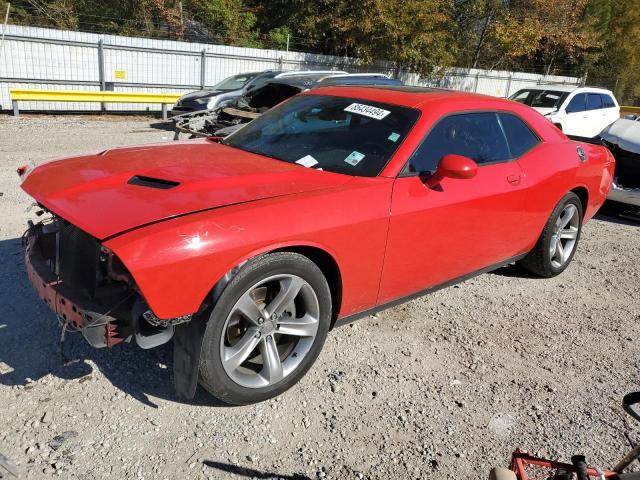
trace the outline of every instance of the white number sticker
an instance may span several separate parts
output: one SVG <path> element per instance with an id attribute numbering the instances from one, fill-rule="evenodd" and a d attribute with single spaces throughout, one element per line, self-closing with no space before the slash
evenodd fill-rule
<path id="1" fill-rule="evenodd" d="M 305 167 L 310 168 L 318 164 L 318 162 L 314 157 L 310 155 L 305 155 L 307 156 L 303 157 L 295 162 L 296 163 Z"/>
<path id="2" fill-rule="evenodd" d="M 353 103 L 343 110 L 347 112 L 361 115 L 378 120 L 382 120 L 392 112 L 376 107 L 357 103 Z"/>

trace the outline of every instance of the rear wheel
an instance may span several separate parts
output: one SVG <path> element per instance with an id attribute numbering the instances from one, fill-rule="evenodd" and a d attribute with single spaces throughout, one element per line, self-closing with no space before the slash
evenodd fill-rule
<path id="1" fill-rule="evenodd" d="M 228 403 L 240 405 L 262 401 L 278 395 L 293 386 L 308 370 L 317 358 L 326 338 L 331 318 L 331 297 L 327 282 L 320 269 L 308 258 L 296 253 L 282 252 L 263 256 L 247 263 L 228 285 L 213 309 L 205 331 L 200 366 L 200 383 L 213 395 Z"/>
<path id="2" fill-rule="evenodd" d="M 523 267 L 532 272 L 543 277 L 553 277 L 563 272 L 569 265 L 577 248 L 581 232 L 583 213 L 582 203 L 575 193 L 569 191 L 560 201 L 554 209 L 539 239 L 534 248 L 521 262 Z"/>

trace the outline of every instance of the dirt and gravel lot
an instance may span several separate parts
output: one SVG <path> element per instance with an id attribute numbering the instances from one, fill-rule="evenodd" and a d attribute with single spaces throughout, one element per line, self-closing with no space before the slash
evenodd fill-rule
<path id="1" fill-rule="evenodd" d="M 91 349 L 77 333 L 68 336 L 64 354 L 75 362 L 63 366 L 57 321 L 32 292 L 23 270 L 20 241 L 26 220 L 35 214 L 28 198 L 19 188 L 15 168 L 28 162 L 126 144 L 171 141 L 172 135 L 151 119 L 124 117 L 22 117 L 0 117 L 0 453 L 16 462 L 23 478 L 111 479 L 238 478 L 486 478 L 491 466 L 506 465 L 511 451 L 518 446 L 537 454 L 566 459 L 581 452 L 595 465 L 611 466 L 629 446 L 625 434 L 639 441 L 640 429 L 626 420 L 620 407 L 621 395 L 639 389 L 640 255 L 640 225 L 600 215 L 585 227 L 579 250 L 570 268 L 560 277 L 547 280 L 529 277 L 516 267 L 508 267 L 389 310 L 331 333 L 316 365 L 301 383 L 279 398 L 244 408 L 218 405 L 201 390 L 192 403 L 180 403 L 172 393 L 170 345 L 146 352 L 127 345 L 108 351 Z"/>

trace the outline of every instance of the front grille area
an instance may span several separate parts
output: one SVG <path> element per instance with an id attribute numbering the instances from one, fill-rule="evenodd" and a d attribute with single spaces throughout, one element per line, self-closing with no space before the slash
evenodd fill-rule
<path id="1" fill-rule="evenodd" d="M 100 245 L 96 239 L 64 220 L 58 220 L 59 234 L 57 249 L 58 256 L 56 264 L 58 269 L 58 275 L 63 282 L 71 287 L 85 292 L 90 297 L 94 296 L 100 277 L 99 261 L 100 257 Z"/>

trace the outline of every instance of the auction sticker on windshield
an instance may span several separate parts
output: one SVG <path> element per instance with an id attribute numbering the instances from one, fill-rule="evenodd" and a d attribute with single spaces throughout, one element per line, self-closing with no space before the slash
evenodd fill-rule
<path id="1" fill-rule="evenodd" d="M 368 105 L 356 103 L 353 103 L 344 109 L 344 111 L 361 115 L 369 117 L 377 120 L 381 120 L 385 118 L 385 117 L 392 112 L 380 108 Z"/>
<path id="2" fill-rule="evenodd" d="M 353 151 L 351 154 L 346 157 L 344 161 L 353 166 L 356 166 L 365 156 L 365 155 L 357 151 Z"/>

